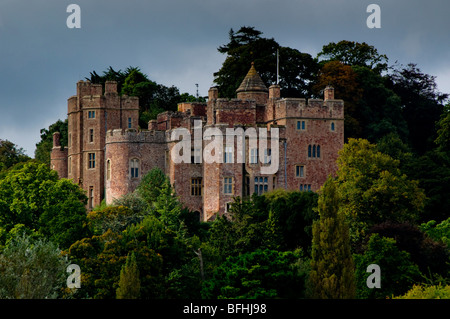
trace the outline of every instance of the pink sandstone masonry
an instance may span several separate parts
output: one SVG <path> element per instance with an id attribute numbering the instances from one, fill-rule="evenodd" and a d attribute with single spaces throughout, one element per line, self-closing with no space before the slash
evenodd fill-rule
<path id="1" fill-rule="evenodd" d="M 207 103 L 180 103 L 176 112 L 168 111 L 160 114 L 148 123 L 148 128 L 138 128 L 139 102 L 136 97 L 118 96 L 116 82 L 106 82 L 104 86 L 82 81 L 77 82 L 76 95 L 68 99 L 69 147 L 61 150 L 58 133 L 54 137 L 54 145 L 51 156 L 51 165 L 61 178 L 68 177 L 85 189 L 89 199 L 88 209 L 98 204 L 104 199 L 110 204 L 116 198 L 135 190 L 144 175 L 153 168 L 159 168 L 165 172 L 183 204 L 191 210 L 200 212 L 203 221 L 213 220 L 217 214 L 228 214 L 229 205 L 235 196 L 246 197 L 256 192 L 262 193 L 278 188 L 307 191 L 318 191 L 329 175 L 334 175 L 337 169 L 338 152 L 344 145 L 344 102 L 334 98 L 334 90 L 331 86 L 324 89 L 324 100 L 281 98 L 280 87 L 274 84 L 267 89 L 253 65 L 238 90 L 236 99 L 218 99 L 218 88 L 209 89 Z M 278 148 L 278 170 L 273 174 L 267 175 L 261 174 L 261 167 L 268 164 L 261 163 L 260 158 L 255 162 L 257 151 L 251 150 L 249 139 L 245 140 L 246 154 L 245 163 L 236 163 L 237 139 L 232 149 L 224 141 L 220 156 L 231 152 L 235 163 L 173 163 L 170 153 L 177 141 L 170 141 L 173 130 L 182 127 L 191 133 L 191 145 L 194 145 L 194 122 L 201 121 L 203 129 L 202 134 L 209 128 L 219 129 L 225 137 L 227 128 L 238 129 L 264 129 L 270 138 L 270 128 L 276 128 L 280 131 L 277 145 L 269 145 L 271 149 Z M 202 140 L 202 148 L 206 148 L 211 141 Z M 192 160 L 198 155 L 192 146 Z"/>

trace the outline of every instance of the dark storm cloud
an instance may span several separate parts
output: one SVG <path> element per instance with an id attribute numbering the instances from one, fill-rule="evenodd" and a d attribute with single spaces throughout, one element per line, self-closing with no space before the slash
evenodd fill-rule
<path id="1" fill-rule="evenodd" d="M 439 90 L 450 93 L 450 51 L 447 34 L 450 24 L 448 19 L 449 5 L 445 0 L 418 1 L 394 0 L 349 1 L 337 0 L 165 0 L 140 1 L 74 0 L 67 1 L 54 0 L 0 0 L 0 137 L 8 139 L 25 149 L 33 157 L 35 143 L 39 141 L 39 130 L 66 116 L 67 98 L 74 94 L 76 82 L 85 77 L 93 70 L 102 71 L 111 66 L 116 69 L 124 69 L 129 66 L 137 66 L 153 80 L 166 85 L 175 85 L 183 92 L 195 93 L 195 83 L 199 84 L 200 94 L 205 96 L 213 81 L 213 73 L 219 69 L 225 57 L 217 52 L 217 47 L 227 42 L 229 28 L 239 29 L 242 25 L 253 26 L 281 44 L 315 55 L 325 44 L 345 39 L 369 43 L 388 56 L 392 64 L 397 60 L 402 63 L 416 62 L 424 72 L 438 76 Z M 368 29 L 366 25 L 366 8 L 372 2 L 381 6 L 382 29 Z M 67 6 L 73 2 L 81 7 L 81 29 L 67 29 Z"/>

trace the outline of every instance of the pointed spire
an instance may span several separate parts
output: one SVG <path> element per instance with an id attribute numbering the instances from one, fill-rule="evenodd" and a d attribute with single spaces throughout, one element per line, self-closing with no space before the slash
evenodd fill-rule
<path id="1" fill-rule="evenodd" d="M 251 67 L 244 79 L 239 87 L 236 91 L 237 93 L 242 92 L 257 91 L 268 92 L 268 90 L 266 86 L 259 75 L 254 65 L 254 62 L 252 62 Z"/>

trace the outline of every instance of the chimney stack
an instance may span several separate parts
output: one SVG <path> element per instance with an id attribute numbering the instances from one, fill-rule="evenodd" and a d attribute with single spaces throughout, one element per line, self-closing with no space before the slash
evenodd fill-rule
<path id="1" fill-rule="evenodd" d="M 328 85 L 324 90 L 324 101 L 330 100 L 334 100 L 334 88 L 332 86 Z"/>

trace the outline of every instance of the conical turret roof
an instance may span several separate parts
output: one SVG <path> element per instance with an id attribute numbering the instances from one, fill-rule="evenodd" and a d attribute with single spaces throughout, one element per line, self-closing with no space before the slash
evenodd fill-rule
<path id="1" fill-rule="evenodd" d="M 254 62 L 252 62 L 251 67 L 249 71 L 239 87 L 236 91 L 237 93 L 242 92 L 258 91 L 263 92 L 268 92 L 268 90 L 266 86 L 256 70 L 254 66 Z"/>

